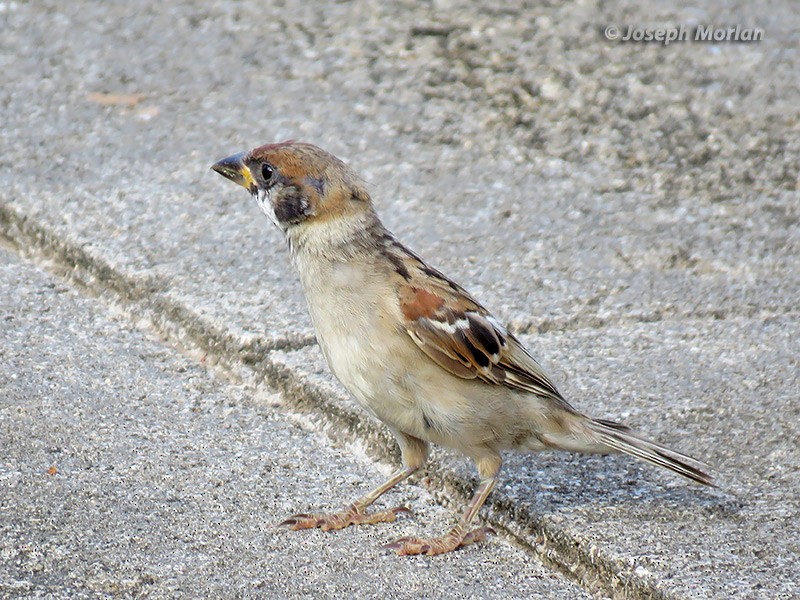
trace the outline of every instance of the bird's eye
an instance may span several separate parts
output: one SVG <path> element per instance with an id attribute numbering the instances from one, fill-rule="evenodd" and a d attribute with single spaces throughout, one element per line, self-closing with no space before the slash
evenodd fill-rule
<path id="1" fill-rule="evenodd" d="M 269 182 L 273 176 L 274 170 L 272 166 L 266 163 L 262 164 L 262 176 L 265 182 Z"/>

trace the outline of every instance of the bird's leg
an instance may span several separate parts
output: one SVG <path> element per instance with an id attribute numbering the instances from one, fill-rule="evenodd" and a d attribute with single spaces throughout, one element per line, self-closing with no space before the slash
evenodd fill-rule
<path id="1" fill-rule="evenodd" d="M 363 524 L 371 524 L 394 521 L 399 513 L 411 511 L 402 505 L 388 510 L 371 513 L 366 513 L 365 509 L 371 505 L 383 494 L 406 479 L 421 467 L 427 455 L 427 444 L 421 440 L 406 436 L 397 432 L 403 458 L 404 466 L 393 473 L 389 479 L 376 488 L 352 503 L 345 509 L 337 513 L 325 514 L 295 514 L 284 521 L 278 526 L 287 526 L 293 530 L 313 528 L 320 528 L 325 531 L 338 530 L 350 525 Z"/>
<path id="2" fill-rule="evenodd" d="M 457 525 L 446 534 L 436 538 L 423 538 L 407 537 L 401 538 L 385 546 L 386 549 L 394 550 L 398 555 L 415 555 L 419 554 L 434 555 L 450 552 L 460 547 L 485 540 L 487 535 L 495 532 L 489 527 L 483 527 L 469 531 L 470 524 L 493 489 L 497 481 L 500 465 L 498 456 L 495 469 L 491 464 L 477 463 L 482 476 L 481 483 L 463 512 Z M 490 474 L 484 475 L 484 470 L 480 467 L 487 467 Z"/>
<path id="3" fill-rule="evenodd" d="M 387 491 L 410 476 L 416 469 L 404 467 L 395 472 L 388 480 L 367 494 L 352 503 L 344 510 L 336 513 L 326 514 L 294 514 L 279 525 L 286 526 L 293 530 L 305 529 L 318 527 L 325 531 L 338 530 L 350 525 L 363 524 L 370 524 L 394 521 L 400 512 L 411 512 L 407 507 L 399 506 L 388 510 L 366 514 L 365 509 Z"/>

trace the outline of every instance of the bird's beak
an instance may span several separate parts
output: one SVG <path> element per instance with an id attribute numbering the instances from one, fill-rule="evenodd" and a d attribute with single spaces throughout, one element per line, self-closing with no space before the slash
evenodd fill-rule
<path id="1" fill-rule="evenodd" d="M 234 182 L 244 187 L 253 194 L 257 191 L 257 187 L 251 172 L 248 166 L 244 164 L 245 152 L 241 152 L 221 160 L 212 165 L 211 169 Z"/>

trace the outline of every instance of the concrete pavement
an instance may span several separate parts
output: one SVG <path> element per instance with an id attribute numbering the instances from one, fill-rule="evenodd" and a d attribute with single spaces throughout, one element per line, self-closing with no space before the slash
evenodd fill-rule
<path id="1" fill-rule="evenodd" d="M 254 389 L 279 389 L 282 404 L 301 411 L 336 443 L 356 444 L 372 456 L 391 461 L 382 430 L 359 412 L 324 368 L 280 237 L 241 194 L 208 172 L 209 163 L 234 151 L 287 137 L 310 140 L 342 156 L 367 178 L 387 226 L 514 326 L 576 406 L 596 416 L 615 418 L 717 466 L 723 489 L 707 491 L 623 458 L 512 455 L 485 515 L 530 554 L 595 594 L 625 597 L 798 597 L 797 521 L 800 464 L 796 301 L 800 285 L 797 181 L 798 147 L 797 15 L 788 1 L 757 8 L 717 2 L 711 7 L 581 3 L 524 8 L 449 2 L 430 6 L 360 2 L 324 7 L 296 3 L 288 10 L 256 2 L 144 4 L 140 7 L 84 1 L 2 4 L 3 155 L 0 159 L 0 230 L 15 252 L 34 259 L 125 316 Z M 612 43 L 601 35 L 603 24 L 748 22 L 767 31 L 764 43 L 654 46 Z M 460 458 L 439 451 L 425 479 L 433 495 L 455 509 L 468 492 L 473 475 Z M 331 574 L 336 560 L 313 550 L 306 559 Z M 313 486 L 314 467 L 304 464 L 295 477 Z M 292 487 L 279 500 L 294 508 L 301 492 Z M 241 391 L 235 406 L 261 407 Z M 45 354 L 27 362 L 47 366 L 56 359 Z M 434 508 L 414 501 L 419 520 Z M 36 388 L 19 388 L 18 398 L 36 397 Z"/>
<path id="2" fill-rule="evenodd" d="M 363 528 L 338 536 L 317 531 L 296 533 L 275 527 L 288 514 L 313 507 L 328 509 L 380 482 L 386 473 L 364 457 L 334 448 L 299 415 L 286 410 L 279 396 L 217 379 L 202 366 L 136 328 L 122 315 L 110 316 L 104 305 L 83 297 L 53 277 L 1 249 L 0 283 L 15 294 L 3 307 L 0 325 L 2 380 L 0 411 L 0 554 L 0 594 L 4 597 L 325 597 L 413 597 L 448 594 L 514 598 L 556 594 L 561 597 L 590 597 L 575 584 L 545 569 L 525 551 L 500 540 L 467 555 L 451 555 L 426 566 L 425 560 L 399 561 L 379 546 L 420 527 L 419 518 L 403 519 L 385 527 Z M 407 486 L 386 500 L 418 506 L 426 527 L 447 528 L 451 515 L 418 486 Z"/>

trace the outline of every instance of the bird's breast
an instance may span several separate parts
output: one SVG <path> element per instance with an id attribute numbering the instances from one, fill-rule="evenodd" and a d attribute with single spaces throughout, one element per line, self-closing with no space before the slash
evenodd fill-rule
<path id="1" fill-rule="evenodd" d="M 311 317 L 320 346 L 333 373 L 362 404 L 368 404 L 370 398 L 379 394 L 382 381 L 387 375 L 385 361 L 392 350 L 386 346 L 396 337 L 392 329 L 396 320 L 390 304 L 391 290 L 382 288 L 381 280 L 362 265 L 342 262 L 315 269 L 305 273 L 301 272 Z"/>

